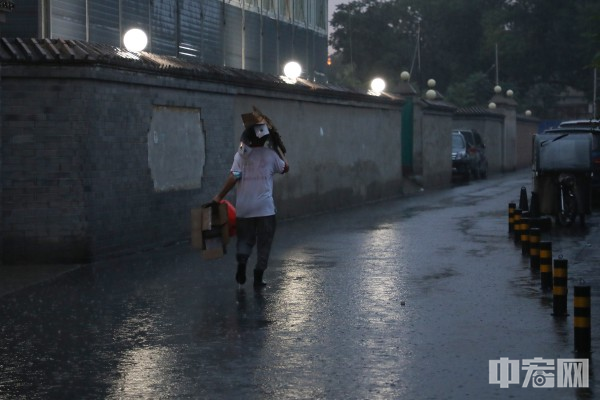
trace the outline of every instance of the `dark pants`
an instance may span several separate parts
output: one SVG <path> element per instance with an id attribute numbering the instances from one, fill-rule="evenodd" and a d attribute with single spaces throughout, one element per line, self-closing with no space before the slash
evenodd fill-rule
<path id="1" fill-rule="evenodd" d="M 255 269 L 264 271 L 267 267 L 272 244 L 276 228 L 276 222 L 275 215 L 270 216 L 249 218 L 236 218 L 236 233 L 238 237 L 237 242 L 237 260 L 242 263 L 246 263 L 252 252 L 254 245 L 257 245 L 257 261 Z"/>

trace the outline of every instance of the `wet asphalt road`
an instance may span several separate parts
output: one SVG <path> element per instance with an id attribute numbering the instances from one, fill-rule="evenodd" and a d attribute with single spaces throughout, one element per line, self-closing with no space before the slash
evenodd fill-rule
<path id="1" fill-rule="evenodd" d="M 541 291 L 538 278 L 507 233 L 507 202 L 518 201 L 520 186 L 531 187 L 529 172 L 523 171 L 447 189 L 310 218 L 280 222 L 267 278 L 270 286 L 256 293 L 249 283 L 240 291 L 235 283 L 233 244 L 227 257 L 208 262 L 184 244 L 147 253 L 93 264 L 0 298 L 0 399 L 528 399 L 593 399 L 599 387 L 597 359 L 591 359 L 590 389 L 501 387 L 488 384 L 488 362 L 503 357 L 520 360 L 541 357 L 546 359 L 573 358 L 573 319 L 552 317 L 552 295 Z M 597 306 L 600 293 L 599 218 L 593 214 L 586 229 L 578 227 L 547 233 L 541 239 L 553 241 L 553 256 L 560 254 L 569 260 L 569 311 L 572 306 L 572 286 L 584 280 L 592 286 L 592 349 L 600 348 Z"/>

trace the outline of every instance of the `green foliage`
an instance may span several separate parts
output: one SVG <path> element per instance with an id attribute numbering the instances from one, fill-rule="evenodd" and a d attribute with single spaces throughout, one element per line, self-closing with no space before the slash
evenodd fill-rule
<path id="1" fill-rule="evenodd" d="M 527 90 L 523 99 L 523 103 L 527 104 L 527 108 L 533 111 L 534 115 L 544 115 L 546 110 L 551 109 L 553 105 L 557 102 L 560 93 L 563 89 L 561 85 L 554 83 L 535 83 L 527 88 Z"/>
<path id="2" fill-rule="evenodd" d="M 354 66 L 354 71 L 357 79 L 363 82 L 367 82 L 377 75 L 384 75 L 398 79 L 400 65 L 404 69 L 409 69 L 415 46 L 414 32 L 416 32 L 416 26 L 409 10 L 400 10 L 390 2 L 382 2 L 374 0 L 361 0 L 339 5 L 331 21 L 334 31 L 330 37 L 330 44 L 336 51 L 338 62 Z"/>
<path id="3" fill-rule="evenodd" d="M 495 85 L 483 72 L 475 72 L 469 76 L 463 81 L 450 84 L 447 89 L 446 96 L 446 100 L 459 107 L 465 107 L 485 104 L 490 98 L 490 89 Z"/>
<path id="4" fill-rule="evenodd" d="M 333 62 L 329 70 L 329 77 L 332 82 L 347 88 L 351 88 L 360 89 L 363 84 L 356 76 L 356 70 L 354 64 L 342 63 L 339 56 L 333 56 L 332 58 Z"/>
<path id="5" fill-rule="evenodd" d="M 587 93 L 591 101 L 592 85 L 592 68 L 600 64 L 600 0 L 573 1 L 551 0 L 396 0 L 388 1 L 356 0 L 337 7 L 331 22 L 333 30 L 330 36 L 330 43 L 335 52 L 338 73 L 331 77 L 354 81 L 360 87 L 367 87 L 369 81 L 376 75 L 384 76 L 391 87 L 397 82 L 401 71 L 410 70 L 416 85 L 424 90 L 427 79 L 434 78 L 438 84 L 436 88 L 458 105 L 486 104 L 492 96 L 497 72 L 500 82 L 509 82 L 512 89 L 526 108 L 548 109 L 557 98 L 559 93 L 569 86 Z M 499 62 L 495 65 L 496 48 Z"/>

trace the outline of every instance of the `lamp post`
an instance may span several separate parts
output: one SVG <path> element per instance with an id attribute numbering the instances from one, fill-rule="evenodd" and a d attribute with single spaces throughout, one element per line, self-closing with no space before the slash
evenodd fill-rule
<path id="1" fill-rule="evenodd" d="M 496 87 L 499 87 L 499 69 L 498 50 L 498 45 L 499 44 L 495 43 L 495 79 Z"/>

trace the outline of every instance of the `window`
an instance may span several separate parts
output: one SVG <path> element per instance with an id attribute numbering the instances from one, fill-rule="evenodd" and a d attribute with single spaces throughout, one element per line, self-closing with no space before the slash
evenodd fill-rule
<path id="1" fill-rule="evenodd" d="M 292 1 L 290 0 L 279 0 L 280 2 L 280 9 L 282 18 L 289 20 L 293 19 L 292 18 L 292 7 L 291 5 Z"/>
<path id="2" fill-rule="evenodd" d="M 293 2 L 294 6 L 294 14 L 293 16 L 295 21 L 304 22 L 306 17 L 305 12 L 305 1 L 303 0 L 297 0 Z"/>

